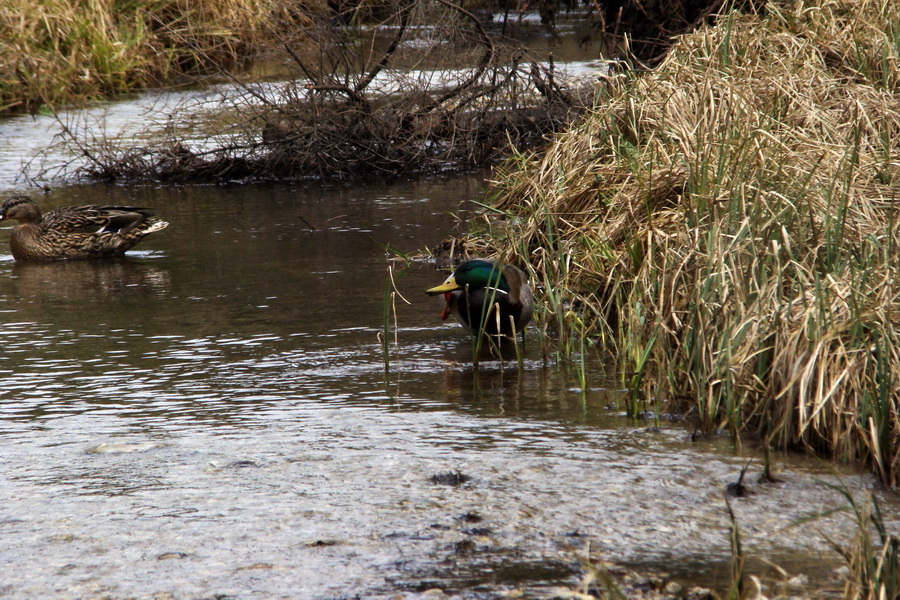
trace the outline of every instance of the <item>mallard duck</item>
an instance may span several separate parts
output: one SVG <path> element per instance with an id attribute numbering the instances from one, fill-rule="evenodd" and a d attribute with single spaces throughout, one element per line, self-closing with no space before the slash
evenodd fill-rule
<path id="1" fill-rule="evenodd" d="M 444 294 L 445 306 L 441 316 L 444 320 L 453 313 L 459 322 L 473 333 L 482 331 L 489 335 L 501 335 L 509 337 L 523 330 L 533 316 L 533 292 L 523 271 L 512 265 L 503 265 L 483 259 L 465 261 L 440 285 L 425 291 L 430 295 Z"/>
<path id="2" fill-rule="evenodd" d="M 0 220 L 17 220 L 20 224 L 13 232 L 10 239 L 11 252 L 16 260 L 76 259 L 117 255 L 123 253 L 137 244 L 146 235 L 163 229 L 168 226 L 168 222 L 151 219 L 155 212 L 149 209 L 124 206 L 96 205 L 66 207 L 51 211 L 42 216 L 41 210 L 33 200 L 25 196 L 16 196 L 6 200 L 0 208 Z"/>

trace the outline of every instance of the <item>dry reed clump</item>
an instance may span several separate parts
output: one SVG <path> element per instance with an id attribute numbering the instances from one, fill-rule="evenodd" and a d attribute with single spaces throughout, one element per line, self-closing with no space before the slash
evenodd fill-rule
<path id="1" fill-rule="evenodd" d="M 238 62 L 265 35 L 268 20 L 290 13 L 296 18 L 302 18 L 297 9 L 280 0 L 175 0 L 126 2 L 119 0 L 7 0 L 0 4 L 0 112 L 32 112 L 44 105 L 58 105 L 111 95 L 156 84 L 195 69 Z"/>
<path id="2" fill-rule="evenodd" d="M 887 485 L 900 484 L 900 336 L 899 232 L 895 223 L 900 182 L 900 4 L 890 0 L 771 1 L 760 15 L 723 14 L 717 25 L 683 37 L 653 73 L 609 79 L 600 90 L 595 111 L 538 156 L 519 156 L 510 161 L 493 188 L 495 208 L 508 218 L 491 221 L 491 229 L 544 286 L 547 319 L 566 333 L 573 306 L 583 307 L 578 322 L 616 351 L 634 398 L 690 408 L 704 428 L 753 429 L 783 446 L 803 446 L 851 460 L 865 460 Z"/>

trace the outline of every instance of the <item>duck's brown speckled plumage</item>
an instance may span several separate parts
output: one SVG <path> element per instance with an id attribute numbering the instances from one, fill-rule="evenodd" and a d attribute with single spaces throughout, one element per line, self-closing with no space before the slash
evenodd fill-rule
<path id="1" fill-rule="evenodd" d="M 43 216 L 36 202 L 25 196 L 16 196 L 6 200 L 0 208 L 0 220 L 17 220 L 20 224 L 13 232 L 10 239 L 11 252 L 16 260 L 38 260 L 75 259 L 118 255 L 135 246 L 143 237 L 166 227 L 168 222 L 152 219 L 153 211 L 146 208 L 106 205 L 72 206 L 51 211 Z"/>

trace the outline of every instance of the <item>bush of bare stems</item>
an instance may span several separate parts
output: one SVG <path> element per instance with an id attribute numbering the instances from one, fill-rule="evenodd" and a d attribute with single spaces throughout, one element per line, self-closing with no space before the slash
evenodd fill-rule
<path id="1" fill-rule="evenodd" d="M 478 16 L 447 0 L 400 0 L 380 6 L 389 15 L 375 28 L 353 19 L 310 18 L 310 25 L 298 27 L 295 23 L 269 23 L 279 42 L 269 59 L 289 76 L 282 82 L 246 81 L 231 77 L 233 83 L 204 115 L 196 106 L 174 107 L 167 135 L 136 145 L 95 140 L 74 134 L 75 128 L 67 127 L 70 143 L 82 146 L 79 153 L 91 160 L 80 172 L 94 178 L 116 179 L 209 180 L 286 177 L 342 178 L 374 175 L 396 176 L 476 167 L 506 155 L 511 145 L 524 149 L 535 146 L 570 123 L 593 102 L 593 87 L 561 77 L 551 60 L 541 60 L 496 31 L 488 31 Z"/>
<path id="2" fill-rule="evenodd" d="M 887 486 L 900 485 L 900 232 L 897 225 L 900 190 L 900 4 L 891 0 L 770 1 L 758 14 L 723 14 L 717 24 L 681 37 L 663 62 L 651 72 L 610 77 L 594 110 L 540 154 L 516 156 L 505 165 L 491 192 L 496 218 L 485 218 L 494 250 L 526 266 L 543 288 L 546 324 L 557 325 L 562 336 L 585 335 L 615 351 L 635 412 L 645 407 L 685 409 L 707 430 L 756 431 L 775 445 L 806 448 L 847 460 L 865 462 Z M 489 238 L 474 234 L 468 243 L 485 247 Z"/>

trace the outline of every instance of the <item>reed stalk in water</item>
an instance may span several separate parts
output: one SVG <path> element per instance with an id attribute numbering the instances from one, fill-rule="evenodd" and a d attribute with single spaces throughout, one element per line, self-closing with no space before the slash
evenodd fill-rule
<path id="1" fill-rule="evenodd" d="M 726 505 L 730 523 L 730 541 L 732 566 L 731 585 L 727 596 L 729 600 L 739 600 L 744 597 L 746 587 L 744 570 L 745 558 L 741 538 L 739 525 L 731 506 L 730 502 L 726 497 Z"/>
<path id="2" fill-rule="evenodd" d="M 878 600 L 900 597 L 900 539 L 895 532 L 891 531 L 882 514 L 877 498 L 870 494 L 865 501 L 861 502 L 856 499 L 848 487 L 843 484 L 824 484 L 843 495 L 847 502 L 846 510 L 856 524 L 856 536 L 848 548 L 829 538 L 828 542 L 846 561 L 849 572 L 845 584 L 843 597 L 852 600 Z"/>

